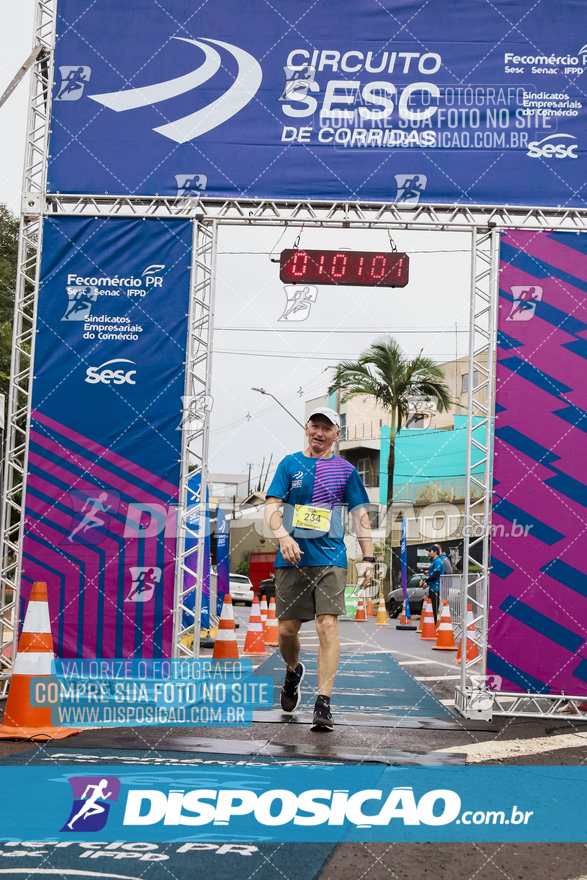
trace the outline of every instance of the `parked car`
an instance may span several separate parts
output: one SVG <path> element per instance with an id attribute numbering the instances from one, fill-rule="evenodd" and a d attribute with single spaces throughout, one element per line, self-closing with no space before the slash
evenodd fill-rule
<path id="1" fill-rule="evenodd" d="M 418 573 L 413 575 L 408 579 L 407 588 L 410 611 L 410 615 L 422 614 L 422 606 L 426 596 L 426 592 L 424 588 L 420 587 L 421 574 Z M 403 588 L 392 590 L 388 595 L 386 601 L 386 608 L 390 617 L 397 618 L 401 612 L 404 600 Z"/>
<path id="2" fill-rule="evenodd" d="M 231 573 L 230 572 L 229 583 L 230 594 L 233 602 L 244 602 L 245 605 L 252 605 L 254 597 L 253 586 L 251 580 L 247 576 Z"/>
<path id="3" fill-rule="evenodd" d="M 268 603 L 272 597 L 275 599 L 275 577 L 271 577 L 261 581 L 259 587 L 259 598 L 261 599 L 263 595 L 265 595 Z"/>

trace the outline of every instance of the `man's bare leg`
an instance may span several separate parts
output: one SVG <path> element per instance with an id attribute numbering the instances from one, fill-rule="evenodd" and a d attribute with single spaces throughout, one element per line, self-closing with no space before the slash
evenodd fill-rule
<path id="1" fill-rule="evenodd" d="M 340 657 L 340 646 L 338 634 L 338 619 L 336 615 L 325 614 L 316 617 L 316 629 L 319 637 L 318 664 L 318 694 L 330 697 Z"/>
<path id="2" fill-rule="evenodd" d="M 289 670 L 294 671 L 299 663 L 300 643 L 299 632 L 302 622 L 301 620 L 278 620 L 278 645 L 281 655 Z"/>

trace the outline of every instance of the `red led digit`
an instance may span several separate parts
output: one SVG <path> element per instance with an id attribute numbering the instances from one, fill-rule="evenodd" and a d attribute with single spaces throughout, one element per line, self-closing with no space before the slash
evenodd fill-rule
<path id="1" fill-rule="evenodd" d="M 346 267 L 348 260 L 348 258 L 346 254 L 337 253 L 333 259 L 332 266 L 331 275 L 333 279 L 338 279 L 343 277 L 346 271 Z M 342 258 L 342 266 L 337 269 L 337 261 Z"/>
<path id="2" fill-rule="evenodd" d="M 306 274 L 306 269 L 309 257 L 307 252 L 303 251 L 298 251 L 291 262 L 291 273 L 292 277 L 302 277 Z M 298 267 L 298 262 L 301 257 L 302 261 L 302 265 Z"/>
<path id="3" fill-rule="evenodd" d="M 359 251 L 314 250 L 289 249 L 282 251 L 280 259 L 280 278 L 286 282 L 328 285 L 350 285 L 380 287 L 406 287 L 409 277 L 409 256 L 404 253 L 390 253 Z"/>
<path id="4" fill-rule="evenodd" d="M 379 254 L 374 256 L 372 263 L 371 270 L 371 278 L 378 280 L 383 278 L 385 274 L 385 266 L 387 261 L 385 256 Z M 376 267 L 377 261 L 383 261 L 379 267 L 381 271 L 379 272 Z"/>

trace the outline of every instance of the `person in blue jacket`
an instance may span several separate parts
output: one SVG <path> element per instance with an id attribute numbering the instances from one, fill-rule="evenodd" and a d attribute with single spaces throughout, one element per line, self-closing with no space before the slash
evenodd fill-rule
<path id="1" fill-rule="evenodd" d="M 428 586 L 428 594 L 431 600 L 435 623 L 437 620 L 440 597 L 440 589 L 441 583 L 440 578 L 445 572 L 443 562 L 440 556 L 440 548 L 436 543 L 426 548 L 431 563 L 429 569 L 427 577 L 420 581 L 420 586 Z"/>
<path id="2" fill-rule="evenodd" d="M 369 582 L 373 575 L 374 558 L 369 521 L 365 506 L 370 500 L 355 466 L 332 452 L 332 446 L 340 435 L 340 420 L 337 411 L 325 407 L 315 409 L 310 415 L 304 431 L 309 442 L 305 450 L 287 456 L 280 462 L 267 493 L 264 520 L 280 543 L 275 564 L 279 650 L 286 665 L 286 674 L 280 701 L 283 712 L 294 712 L 301 702 L 300 685 L 306 669 L 299 659 L 300 648 L 299 631 L 302 623 L 315 619 L 319 639 L 318 662 L 318 695 L 314 710 L 312 730 L 333 730 L 330 697 L 339 659 L 338 616 L 345 613 L 345 595 L 347 560 L 342 513 L 345 507 L 351 512 L 355 531 L 364 558 L 359 573 L 359 584 Z"/>

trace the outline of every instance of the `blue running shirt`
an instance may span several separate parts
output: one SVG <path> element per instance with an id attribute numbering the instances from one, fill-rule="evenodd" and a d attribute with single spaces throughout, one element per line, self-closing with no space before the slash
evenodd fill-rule
<path id="1" fill-rule="evenodd" d="M 347 568 L 347 558 L 341 512 L 344 505 L 350 510 L 369 504 L 369 498 L 356 468 L 343 458 L 333 455 L 330 459 L 312 458 L 298 452 L 287 456 L 280 462 L 266 496 L 278 498 L 284 502 L 283 523 L 289 534 L 295 539 L 303 553 L 299 566 L 319 566 L 330 565 Z M 316 529 L 293 527 L 295 505 L 310 505 L 332 511 L 330 531 L 321 531 Z M 288 566 L 278 550 L 275 567 Z"/>

